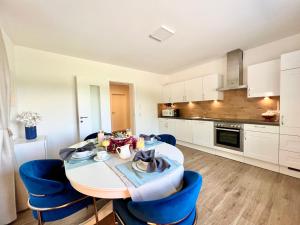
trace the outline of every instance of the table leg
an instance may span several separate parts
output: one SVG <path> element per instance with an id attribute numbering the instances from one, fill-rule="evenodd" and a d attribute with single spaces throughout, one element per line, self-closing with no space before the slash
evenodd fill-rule
<path id="1" fill-rule="evenodd" d="M 93 200 L 94 212 L 96 221 L 96 225 L 98 225 L 99 224 L 98 213 L 96 202 L 96 198 L 94 197 L 93 196 Z"/>
<path id="2" fill-rule="evenodd" d="M 110 215 L 113 211 L 112 201 L 110 201 L 104 205 L 98 212 L 96 208 L 97 213 L 94 214 L 97 215 L 98 219 L 98 221 L 100 221 L 106 217 L 106 216 Z M 93 225 L 99 223 L 96 220 L 96 216 L 92 216 L 92 217 L 85 221 L 78 225 Z"/>

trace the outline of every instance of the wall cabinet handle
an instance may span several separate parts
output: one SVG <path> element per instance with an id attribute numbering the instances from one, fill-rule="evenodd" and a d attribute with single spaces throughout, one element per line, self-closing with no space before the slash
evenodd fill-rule
<path id="1" fill-rule="evenodd" d="M 281 125 L 284 125 L 284 116 L 282 114 L 281 119 Z"/>

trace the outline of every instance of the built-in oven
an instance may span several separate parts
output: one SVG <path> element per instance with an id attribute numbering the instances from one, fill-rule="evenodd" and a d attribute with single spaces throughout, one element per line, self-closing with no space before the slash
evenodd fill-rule
<path id="1" fill-rule="evenodd" d="M 215 122 L 214 125 L 214 145 L 216 146 L 225 148 L 241 152 L 243 152 L 243 144 L 244 146 L 243 139 L 243 124 L 236 123 L 220 122 Z"/>

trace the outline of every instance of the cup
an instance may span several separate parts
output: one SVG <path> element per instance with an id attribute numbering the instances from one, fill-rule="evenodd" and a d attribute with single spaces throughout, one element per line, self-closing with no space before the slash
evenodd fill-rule
<path id="1" fill-rule="evenodd" d="M 107 153 L 106 151 L 101 151 L 97 152 L 97 158 L 102 160 L 106 158 L 108 154 Z"/>
<path id="2" fill-rule="evenodd" d="M 150 162 L 141 161 L 143 160 L 138 160 L 137 163 L 137 167 L 142 170 L 146 171 L 148 167 L 149 163 Z"/>

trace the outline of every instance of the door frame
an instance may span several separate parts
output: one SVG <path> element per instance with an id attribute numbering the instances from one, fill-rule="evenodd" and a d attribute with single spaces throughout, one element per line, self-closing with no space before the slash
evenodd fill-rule
<path id="1" fill-rule="evenodd" d="M 116 85 L 128 85 L 129 89 L 129 121 L 131 130 L 134 135 L 136 133 L 135 120 L 135 100 L 134 96 L 135 96 L 134 84 L 132 83 L 118 82 L 120 81 L 111 81 L 113 80 L 109 81 L 109 87 L 110 105 L 110 116 L 111 114 L 111 91 L 110 86 L 111 84 Z M 111 125 L 112 123 L 112 117 L 111 119 Z"/>

